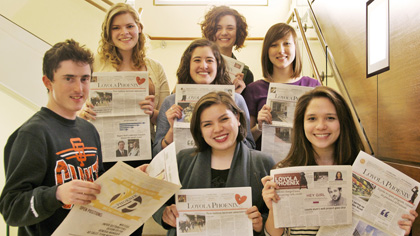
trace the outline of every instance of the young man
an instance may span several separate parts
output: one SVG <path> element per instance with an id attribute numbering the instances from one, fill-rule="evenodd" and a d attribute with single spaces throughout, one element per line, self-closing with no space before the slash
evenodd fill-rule
<path id="1" fill-rule="evenodd" d="M 58 43 L 45 53 L 43 61 L 43 82 L 48 91 L 48 104 L 39 111 L 12 134 L 9 138 L 4 151 L 4 160 L 6 176 L 6 182 L 0 198 L 0 210 L 7 224 L 19 227 L 19 235 L 51 235 L 67 215 L 74 204 L 87 204 L 96 199 L 95 195 L 100 192 L 100 185 L 93 183 L 103 171 L 101 147 L 98 133 L 93 125 L 83 119 L 76 117 L 76 113 L 81 109 L 88 96 L 92 70 L 93 54 L 73 40 L 67 40 L 64 42 Z"/>

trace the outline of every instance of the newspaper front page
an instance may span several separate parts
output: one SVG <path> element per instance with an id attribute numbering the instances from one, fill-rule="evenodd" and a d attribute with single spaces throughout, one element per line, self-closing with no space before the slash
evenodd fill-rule
<path id="1" fill-rule="evenodd" d="M 176 195 L 176 204 L 179 215 L 177 219 L 177 235 L 210 235 L 215 236 L 219 235 L 240 236 L 246 235 L 251 236 L 253 235 L 252 221 L 247 217 L 246 210 L 252 206 L 252 198 L 251 187 L 237 187 L 233 188 L 222 188 L 200 189 L 181 189 Z"/>
<path id="2" fill-rule="evenodd" d="M 271 107 L 272 123 L 271 125 L 267 124 L 263 124 L 262 129 L 262 145 L 261 150 L 266 153 L 271 154 L 271 155 L 276 163 L 284 159 L 287 155 L 291 146 L 291 137 L 293 126 L 294 113 L 296 104 L 300 96 L 313 89 L 312 87 L 298 86 L 279 83 L 270 83 L 267 98 L 266 104 Z"/>
<path id="3" fill-rule="evenodd" d="M 138 228 L 176 192 L 181 188 L 178 174 L 175 151 L 174 145 L 170 145 L 154 158 L 147 169 L 148 175 L 139 170 L 133 168 L 122 162 L 118 162 L 109 170 L 101 176 L 95 182 L 101 185 L 101 193 L 97 195 L 97 199 L 86 205 L 74 205 L 67 217 L 55 231 L 53 236 L 89 236 L 93 235 L 108 236 L 128 236 Z"/>
<path id="4" fill-rule="evenodd" d="M 291 227 L 314 226 L 336 225 L 351 224 L 351 166 L 345 166 L 336 165 L 332 166 L 315 166 L 293 167 L 283 168 L 271 170 L 271 175 L 278 188 L 276 191 L 280 197 L 280 201 L 273 203 L 273 212 L 275 227 L 278 228 Z"/>
<path id="5" fill-rule="evenodd" d="M 340 235 L 340 233 L 350 229 L 353 235 L 362 235 L 366 234 L 381 235 L 400 236 L 404 235 L 404 230 L 399 228 L 398 222 L 403 214 L 409 214 L 409 209 L 416 209 L 419 203 L 418 191 L 420 187 L 420 183 L 408 176 L 392 167 L 362 151 L 361 150 L 353 165 L 352 182 L 353 204 L 353 215 L 360 218 L 353 227 L 335 229 L 336 235 Z M 330 235 L 331 229 L 327 228 L 321 228 L 318 235 Z"/>
<path id="6" fill-rule="evenodd" d="M 92 75 L 90 90 L 90 101 L 94 105 L 94 109 L 97 114 L 96 120 L 92 121 L 99 133 L 101 140 L 104 162 L 139 160 L 151 160 L 150 118 L 139 107 L 138 102 L 145 99 L 149 92 L 147 72 L 141 71 L 135 72 L 96 72 Z"/>
<path id="7" fill-rule="evenodd" d="M 182 118 L 175 120 L 174 127 L 174 140 L 176 147 L 177 152 L 183 149 L 188 148 L 193 148 L 195 144 L 192 136 L 190 130 L 190 123 L 192 115 L 196 102 L 203 96 L 210 92 L 219 91 L 223 91 L 229 93 L 234 100 L 234 85 L 212 85 L 190 84 L 176 84 L 176 94 L 175 103 L 183 108 L 182 114 Z"/>
<path id="8" fill-rule="evenodd" d="M 222 56 L 225 62 L 227 70 L 228 70 L 230 78 L 232 82 L 236 78 L 236 74 L 241 73 L 242 73 L 243 70 L 245 65 L 244 63 L 237 60 L 233 58 L 223 55 Z"/>

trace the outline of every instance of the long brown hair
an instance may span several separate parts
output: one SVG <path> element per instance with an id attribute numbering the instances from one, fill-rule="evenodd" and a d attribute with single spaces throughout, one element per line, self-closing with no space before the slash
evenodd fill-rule
<path id="1" fill-rule="evenodd" d="M 190 67 L 192 54 L 195 49 L 199 47 L 210 47 L 213 53 L 217 63 L 217 73 L 215 78 L 211 84 L 232 84 L 223 58 L 221 55 L 219 48 L 215 43 L 207 39 L 197 39 L 192 42 L 186 49 L 183 54 L 181 58 L 180 64 L 178 68 L 177 73 L 178 84 L 195 84 L 195 83 L 191 76 L 190 71 Z"/>
<path id="2" fill-rule="evenodd" d="M 99 41 L 99 45 L 98 52 L 100 56 L 102 61 L 110 61 L 114 68 L 117 68 L 122 62 L 122 56 L 119 52 L 117 47 L 114 44 L 112 40 L 111 27 L 114 17 L 123 14 L 130 14 L 141 31 L 139 35 L 138 41 L 136 45 L 132 50 L 132 60 L 136 68 L 140 68 L 141 66 L 145 65 L 145 46 L 146 38 L 143 32 L 143 26 L 140 21 L 138 13 L 130 5 L 123 3 L 117 3 L 110 8 L 106 14 L 102 26 L 101 40 Z"/>
<path id="3" fill-rule="evenodd" d="M 292 134 L 292 144 L 289 152 L 286 158 L 277 164 L 276 167 L 287 166 L 298 166 L 317 165 L 315 159 L 316 153 L 308 139 L 306 138 L 304 128 L 304 118 L 307 107 L 311 100 L 315 98 L 325 98 L 329 99 L 336 109 L 338 119 L 340 126 L 340 134 L 335 143 L 334 156 L 334 164 L 341 165 L 352 165 L 361 149 L 364 151 L 364 146 L 357 130 L 354 119 L 348 106 L 343 97 L 333 89 L 323 86 L 319 86 L 301 96 L 296 105 L 294 117 L 294 124 Z"/>
<path id="4" fill-rule="evenodd" d="M 202 36 L 212 41 L 216 41 L 217 25 L 219 22 L 221 17 L 228 15 L 232 15 L 236 21 L 236 40 L 234 45 L 236 50 L 240 49 L 240 48 L 244 47 L 244 43 L 246 38 L 248 34 L 248 26 L 245 17 L 241 15 L 238 11 L 227 6 L 215 6 L 206 13 L 204 20 L 201 24 Z"/>
<path id="5" fill-rule="evenodd" d="M 270 60 L 268 53 L 269 49 L 273 43 L 282 38 L 291 34 L 293 38 L 295 46 L 295 58 L 293 62 L 293 72 L 292 77 L 299 77 L 302 71 L 302 61 L 299 47 L 297 39 L 298 39 L 296 32 L 293 27 L 287 24 L 283 23 L 277 23 L 269 28 L 264 38 L 262 51 L 261 58 L 263 77 L 268 79 L 272 76 L 273 72 L 273 64 Z"/>

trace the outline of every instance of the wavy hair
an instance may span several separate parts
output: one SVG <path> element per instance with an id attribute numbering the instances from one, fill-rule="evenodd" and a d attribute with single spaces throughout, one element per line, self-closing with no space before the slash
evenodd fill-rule
<path id="1" fill-rule="evenodd" d="M 273 64 L 270 59 L 268 53 L 269 49 L 273 43 L 284 37 L 288 36 L 290 34 L 293 38 L 295 46 L 295 58 L 293 62 L 293 72 L 292 77 L 299 77 L 302 71 L 302 61 L 299 47 L 297 39 L 298 39 L 296 32 L 293 27 L 287 24 L 283 23 L 277 23 L 269 28 L 264 38 L 262 52 L 261 56 L 262 70 L 264 78 L 270 78 L 273 73 Z"/>
<path id="2" fill-rule="evenodd" d="M 333 89 L 323 86 L 319 86 L 301 96 L 296 105 L 294 117 L 292 136 L 292 142 L 290 150 L 286 158 L 277 164 L 276 167 L 293 166 L 299 166 L 316 165 L 315 156 L 318 155 L 307 138 L 306 137 L 304 129 L 304 118 L 306 110 L 311 100 L 315 98 L 327 98 L 334 106 L 336 110 L 338 119 L 340 126 L 340 134 L 335 143 L 334 152 L 334 164 L 339 165 L 352 165 L 360 150 L 364 151 L 364 146 L 357 130 L 351 111 L 343 97 Z"/>
<path id="3" fill-rule="evenodd" d="M 240 48 L 244 47 L 244 43 L 246 38 L 248 34 L 248 26 L 246 22 L 246 18 L 238 12 L 238 11 L 227 6 L 215 6 L 207 12 L 205 16 L 204 21 L 200 23 L 202 34 L 203 37 L 208 39 L 214 42 L 216 39 L 217 25 L 219 22 L 221 17 L 228 15 L 234 16 L 236 21 L 236 40 L 234 45 L 236 50 L 240 49 Z"/>
<path id="4" fill-rule="evenodd" d="M 240 109 L 232 98 L 232 96 L 227 93 L 223 91 L 217 92 L 211 92 L 205 95 L 199 99 L 194 108 L 194 109 L 190 124 L 190 130 L 196 145 L 196 153 L 204 151 L 211 148 L 206 142 L 202 136 L 201 127 L 201 115 L 203 111 L 213 105 L 218 104 L 222 104 L 226 106 L 235 116 L 239 116 L 239 120 L 240 124 L 236 141 L 239 142 L 243 141 L 247 134 L 246 120 L 245 117 L 244 112 Z"/>
<path id="5" fill-rule="evenodd" d="M 101 40 L 99 41 L 99 45 L 98 52 L 100 56 L 102 61 L 110 61 L 114 68 L 116 68 L 122 64 L 122 56 L 115 45 L 112 40 L 111 28 L 114 18 L 119 15 L 126 14 L 130 14 L 133 18 L 135 22 L 141 30 L 139 34 L 138 41 L 134 48 L 132 50 L 132 60 L 136 68 L 140 68 L 141 66 L 145 65 L 145 50 L 146 36 L 142 33 L 143 29 L 143 26 L 140 21 L 139 16 L 135 9 L 129 5 L 124 3 L 117 3 L 110 8 L 106 14 L 102 26 Z"/>
<path id="6" fill-rule="evenodd" d="M 195 84 L 195 83 L 191 76 L 190 71 L 190 67 L 192 54 L 195 49 L 199 47 L 210 47 L 213 53 L 217 63 L 217 72 L 215 78 L 211 84 L 232 84 L 231 80 L 228 73 L 223 57 L 222 57 L 218 46 L 213 42 L 207 39 L 197 39 L 192 42 L 186 49 L 183 54 L 181 58 L 180 64 L 178 68 L 177 73 L 178 84 Z"/>

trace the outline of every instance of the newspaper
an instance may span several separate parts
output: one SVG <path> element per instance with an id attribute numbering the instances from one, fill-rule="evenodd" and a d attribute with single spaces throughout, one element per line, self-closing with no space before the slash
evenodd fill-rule
<path id="1" fill-rule="evenodd" d="M 270 83 L 266 103 L 271 107 L 272 123 L 271 125 L 264 123 L 262 127 L 262 142 L 261 151 L 270 154 L 274 157 L 274 161 L 278 162 L 284 159 L 287 155 L 291 146 L 291 136 L 296 103 L 300 96 L 314 88 L 310 87 L 290 85 L 279 83 Z"/>
<path id="2" fill-rule="evenodd" d="M 97 114 L 97 118 L 92 122 L 100 134 L 103 154 L 103 162 L 139 160 L 151 160 L 151 150 L 150 121 L 149 116 L 140 109 L 138 102 L 145 99 L 148 94 L 149 86 L 148 73 L 143 71 L 137 71 L 135 72 L 95 72 L 92 77 L 90 88 L 90 101 L 94 105 L 94 109 Z"/>
<path id="3" fill-rule="evenodd" d="M 234 100 L 234 85 L 220 85 L 186 84 L 176 84 L 176 92 L 175 103 L 183 108 L 182 114 L 182 118 L 175 120 L 174 125 L 174 140 L 176 147 L 177 152 L 183 149 L 188 148 L 193 148 L 195 144 L 192 136 L 190 130 L 190 123 L 192 115 L 196 102 L 203 96 L 210 92 L 217 91 L 224 91 L 230 94 Z"/>
<path id="4" fill-rule="evenodd" d="M 315 166 L 293 167 L 275 169 L 271 170 L 271 175 L 278 188 L 276 191 L 281 200 L 273 204 L 273 211 L 275 228 L 284 227 L 318 226 L 351 224 L 351 166 L 335 165 L 333 166 Z"/>
<path id="5" fill-rule="evenodd" d="M 154 158 L 147 169 L 148 175 L 122 162 L 118 162 L 109 170 L 97 179 L 95 182 L 101 185 L 101 193 L 97 195 L 97 199 L 86 205 L 74 205 L 69 214 L 52 235 L 57 236 L 88 236 L 92 235 L 111 236 L 128 236 L 138 228 L 176 192 L 181 188 L 178 173 L 174 145 L 170 145 Z"/>
<path id="6" fill-rule="evenodd" d="M 222 188 L 200 189 L 181 189 L 176 195 L 176 204 L 179 215 L 177 219 L 177 235 L 210 235 L 215 236 L 219 235 L 240 236 L 246 235 L 251 236 L 253 235 L 252 221 L 245 212 L 248 208 L 252 207 L 252 200 L 251 187 L 238 187 L 234 188 Z"/>
<path id="7" fill-rule="evenodd" d="M 361 151 L 353 164 L 352 182 L 353 202 L 353 215 L 357 217 L 356 225 L 335 229 L 336 234 L 330 234 L 331 228 L 321 228 L 318 235 L 340 235 L 340 233 L 350 231 L 355 235 L 379 235 L 400 236 L 404 235 L 404 230 L 399 228 L 398 222 L 403 214 L 408 214 L 410 209 L 416 209 L 419 203 L 418 190 L 420 187 L 420 183 L 401 172 L 364 152 Z"/>
<path id="8" fill-rule="evenodd" d="M 236 74 L 241 73 L 243 71 L 245 64 L 233 58 L 223 55 L 222 56 L 225 62 L 227 70 L 228 70 L 231 81 L 232 81 L 236 78 Z"/>
<path id="9" fill-rule="evenodd" d="M 262 129 L 262 152 L 269 154 L 273 157 L 274 162 L 277 163 L 283 160 L 287 155 L 291 147 L 291 141 L 293 126 L 293 124 L 291 123 L 282 122 L 275 125 L 263 124 Z"/>

